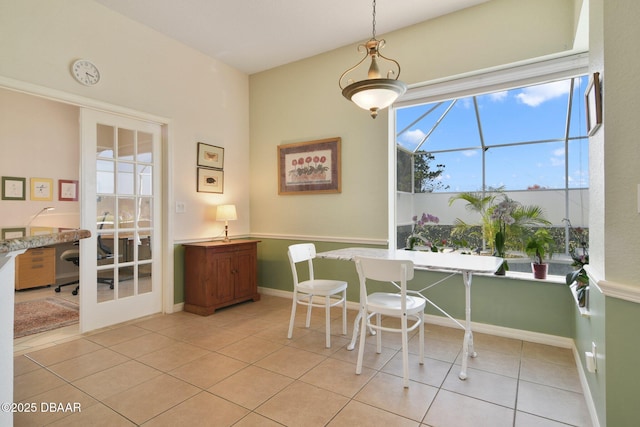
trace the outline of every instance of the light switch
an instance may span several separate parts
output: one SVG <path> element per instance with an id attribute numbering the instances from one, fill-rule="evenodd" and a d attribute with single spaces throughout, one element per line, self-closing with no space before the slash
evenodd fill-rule
<path id="1" fill-rule="evenodd" d="M 186 207 L 184 202 L 177 201 L 175 205 L 175 212 L 178 213 L 185 213 L 186 211 Z"/>

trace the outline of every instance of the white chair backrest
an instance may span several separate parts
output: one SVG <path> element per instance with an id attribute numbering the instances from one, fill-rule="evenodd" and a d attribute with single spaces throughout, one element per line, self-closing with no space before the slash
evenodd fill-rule
<path id="1" fill-rule="evenodd" d="M 406 291 L 407 281 L 413 279 L 414 275 L 414 265 L 412 261 L 408 260 L 395 260 L 376 258 L 356 257 L 355 262 L 360 281 L 360 295 L 361 301 L 366 301 L 367 295 L 366 281 L 369 279 L 384 282 L 395 282 L 400 288 L 402 299 L 402 306 L 403 312 L 406 308 Z"/>
<path id="2" fill-rule="evenodd" d="M 303 243 L 289 246 L 288 253 L 294 281 L 294 284 L 297 285 L 299 280 L 296 265 L 298 262 L 308 261 L 309 275 L 309 280 L 314 280 L 313 265 L 312 261 L 316 256 L 316 251 L 314 243 Z"/>

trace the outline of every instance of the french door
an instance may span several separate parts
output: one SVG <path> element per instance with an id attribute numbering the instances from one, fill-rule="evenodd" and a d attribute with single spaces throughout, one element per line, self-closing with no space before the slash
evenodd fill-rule
<path id="1" fill-rule="evenodd" d="M 161 262 L 160 176 L 161 172 L 161 126 L 157 124 L 88 109 L 81 109 L 81 228 L 91 230 L 91 238 L 80 241 L 81 264 L 80 269 L 80 331 L 85 332 L 162 311 Z"/>

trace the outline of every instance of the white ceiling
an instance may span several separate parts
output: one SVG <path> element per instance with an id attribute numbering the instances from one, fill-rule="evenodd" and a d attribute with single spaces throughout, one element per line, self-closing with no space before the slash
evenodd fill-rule
<path id="1" fill-rule="evenodd" d="M 298 0 L 95 0 L 107 7 L 242 71 L 251 74 L 352 44 L 356 45 L 372 37 L 372 0 L 326 0 L 322 1 Z M 485 2 L 490 0 L 378 0 L 376 7 L 376 34 L 380 35 L 459 10 Z"/>

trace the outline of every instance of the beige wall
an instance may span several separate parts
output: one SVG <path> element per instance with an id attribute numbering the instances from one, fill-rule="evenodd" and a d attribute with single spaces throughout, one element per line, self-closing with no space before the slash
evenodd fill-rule
<path id="1" fill-rule="evenodd" d="M 337 80 L 343 71 L 361 59 L 353 45 L 251 76 L 250 80 L 251 130 L 251 227 L 252 233 L 291 236 L 331 237 L 336 236 L 346 239 L 371 239 L 382 241 L 387 240 L 387 170 L 388 112 L 382 112 L 376 120 L 341 97 Z M 385 54 L 399 61 L 402 67 L 401 77 L 408 85 L 565 51 L 572 47 L 575 30 L 575 13 L 573 0 L 494 0 L 479 6 L 388 34 L 380 35 L 386 39 Z M 277 195 L 277 145 L 317 139 L 333 136 L 342 137 L 342 194 L 328 195 L 282 196 Z"/>
<path id="2" fill-rule="evenodd" d="M 58 201 L 58 179 L 78 180 L 79 151 L 78 108 L 17 92 L 0 89 L 0 146 L 2 150 L 0 157 L 0 175 L 26 178 L 26 201 L 14 201 L 0 200 L 0 228 L 11 227 L 24 227 L 42 208 L 50 206 L 56 210 L 44 213 L 34 220 L 32 226 L 79 227 L 79 202 L 67 201 Z M 53 201 L 30 201 L 30 178 L 46 178 L 53 179 Z"/>
<path id="3" fill-rule="evenodd" d="M 14 80 L 23 86 L 35 85 L 34 90 L 62 94 L 95 103 L 105 103 L 168 119 L 170 123 L 168 156 L 172 162 L 169 193 L 174 199 L 185 203 L 186 214 L 175 214 L 174 235 L 168 237 L 168 241 L 214 237 L 223 233 L 223 224 L 211 221 L 212 206 L 225 203 L 237 203 L 239 219 L 231 227 L 232 233 L 245 234 L 249 232 L 249 163 L 248 76 L 236 70 L 119 15 L 92 1 L 82 0 L 66 0 L 62 2 L 43 0 L 0 0 L 0 85 L 13 86 Z M 221 194 L 196 193 L 196 153 L 198 141 L 225 147 L 225 192 Z M 75 82 L 69 71 L 70 63 L 79 58 L 91 59 L 99 66 L 102 76 L 100 83 L 92 87 L 85 87 Z M 12 142 L 2 141 L 3 156 L 6 145 Z"/>

